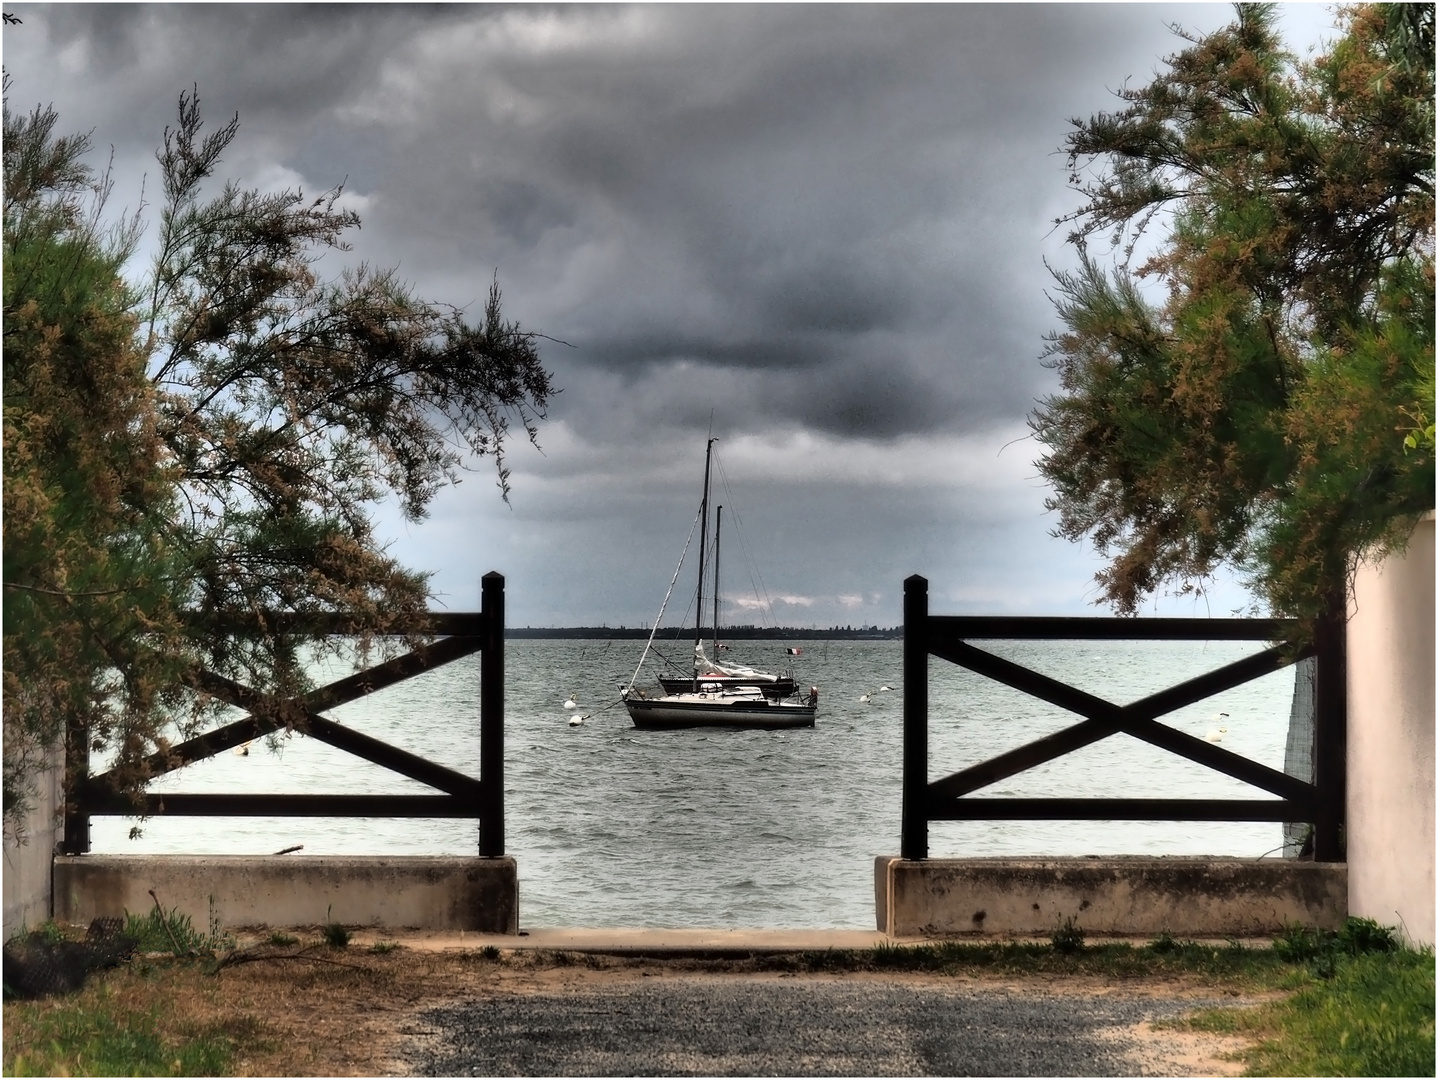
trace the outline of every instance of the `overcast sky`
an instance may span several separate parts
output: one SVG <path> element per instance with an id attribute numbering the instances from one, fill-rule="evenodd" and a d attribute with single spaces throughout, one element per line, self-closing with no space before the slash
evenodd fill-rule
<path id="1" fill-rule="evenodd" d="M 514 443 L 511 506 L 502 504 L 487 465 L 436 499 L 430 519 L 412 525 L 381 509 L 380 528 L 408 564 L 430 571 L 442 605 L 477 608 L 478 576 L 494 568 L 507 575 L 510 625 L 642 624 L 654 619 L 698 505 L 706 436 L 712 428 L 724 476 L 727 621 L 813 626 L 900 623 L 903 577 L 929 577 L 935 612 L 1093 613 L 1095 557 L 1084 547 L 1053 539 L 1025 416 L 1055 381 L 1039 360 L 1053 318 L 1046 267 L 1073 264 L 1052 219 L 1076 206 L 1058 150 L 1071 118 L 1114 107 L 1113 88 L 1146 80 L 1181 43 L 1167 27 L 1212 31 L 1232 18 L 1221 5 L 625 6 L 10 5 L 24 24 L 3 31 L 12 109 L 53 102 L 65 130 L 93 130 L 99 166 L 113 145 L 117 210 L 155 188 L 154 150 L 180 93 L 195 84 L 213 127 L 238 111 L 242 127 L 220 170 L 247 186 L 322 191 L 342 181 L 363 222 L 351 259 L 395 267 L 429 299 L 478 308 L 497 270 L 508 316 L 572 346 L 544 342 L 543 355 L 562 390 L 541 429 L 542 452 Z M 1330 32 L 1327 6 L 1286 5 L 1282 24 L 1301 49 Z M 1226 615 L 1249 601 L 1232 583 L 1208 599 L 1158 602 L 1154 613 Z M 770 598 L 772 614 L 756 611 L 756 591 Z M 687 592 L 665 622 L 682 620 Z"/>

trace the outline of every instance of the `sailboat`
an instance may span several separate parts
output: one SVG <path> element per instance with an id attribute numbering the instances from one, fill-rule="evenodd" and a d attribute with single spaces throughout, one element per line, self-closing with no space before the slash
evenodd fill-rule
<path id="1" fill-rule="evenodd" d="M 705 727 L 774 728 L 813 727 L 817 709 L 818 689 L 812 686 L 805 701 L 790 699 L 794 686 L 792 675 L 783 677 L 736 665 L 719 664 L 706 656 L 703 649 L 701 618 L 705 577 L 704 551 L 708 533 L 708 511 L 714 438 L 707 442 L 703 493 L 700 512 L 700 542 L 696 593 L 695 670 L 690 678 L 660 677 L 664 695 L 651 698 L 631 682 L 622 694 L 631 719 L 637 728 L 662 729 Z M 717 650 L 719 599 L 718 576 L 718 524 L 722 517 L 722 506 L 716 515 L 714 610 L 715 645 Z"/>
<path id="2" fill-rule="evenodd" d="M 701 641 L 696 640 L 692 675 L 659 675 L 659 682 L 666 694 L 701 691 L 757 689 L 766 697 L 785 698 L 795 693 L 796 684 L 792 674 L 778 675 L 737 664 L 720 662 L 706 655 Z M 719 576 L 719 560 L 723 505 L 716 507 L 716 522 L 714 535 L 713 646 L 716 657 L 721 647 L 718 640 L 720 603 Z"/>

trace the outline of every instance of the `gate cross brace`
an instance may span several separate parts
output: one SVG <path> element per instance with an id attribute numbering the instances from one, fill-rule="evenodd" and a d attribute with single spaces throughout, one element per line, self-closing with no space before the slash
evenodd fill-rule
<path id="1" fill-rule="evenodd" d="M 153 778 L 266 735 L 292 722 L 314 738 L 395 772 L 457 796 L 475 796 L 483 782 L 360 733 L 319 715 L 317 710 L 341 705 L 482 649 L 482 637 L 449 637 L 323 686 L 297 699 L 285 700 L 260 692 L 206 670 L 189 680 L 192 687 L 249 711 L 250 715 L 147 758 L 145 764 Z M 97 795 L 114 787 L 114 771 L 91 778 L 86 786 Z"/>
<path id="2" fill-rule="evenodd" d="M 1258 786 L 1311 812 L 1316 796 L 1315 786 L 1157 722 L 1155 718 L 1283 667 L 1289 662 L 1278 648 L 1271 648 L 1125 706 L 1119 706 L 960 641 L 929 642 L 929 651 L 934 655 L 974 671 L 1047 702 L 1086 717 L 1085 721 L 927 785 L 930 802 L 961 796 L 1105 738 L 1120 731 L 1245 782 Z"/>

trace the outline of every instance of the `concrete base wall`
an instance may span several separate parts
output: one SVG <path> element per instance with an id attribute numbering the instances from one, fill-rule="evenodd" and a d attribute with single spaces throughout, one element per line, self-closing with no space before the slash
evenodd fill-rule
<path id="1" fill-rule="evenodd" d="M 1273 935 L 1294 921 L 1311 927 L 1338 928 L 1347 914 L 1348 877 L 1345 865 L 1286 860 L 1158 857 L 936 859 L 913 862 L 886 856 L 875 860 L 877 929 L 898 937 L 976 933 L 1044 936 L 1071 919 L 1088 934 L 1171 934 L 1177 937 L 1235 937 Z"/>
<path id="2" fill-rule="evenodd" d="M 8 940 L 25 928 L 33 929 L 51 917 L 52 899 L 51 858 L 63 831 L 59 812 L 63 800 L 62 755 L 55 753 L 51 767 L 36 777 L 35 807 L 25 818 L 16 832 L 6 827 L 3 842 L 3 938 Z"/>
<path id="3" fill-rule="evenodd" d="M 1412 943 L 1435 943 L 1435 693 L 1434 522 L 1431 516 L 1419 523 L 1404 552 L 1376 563 L 1360 563 L 1354 580 L 1354 604 L 1348 627 L 1348 765 L 1346 854 L 1349 866 L 1349 908 L 1353 914 L 1398 927 Z"/>
<path id="4" fill-rule="evenodd" d="M 196 929 L 248 926 L 301 926 L 337 922 L 347 925 L 475 931 L 504 934 L 518 934 L 518 887 L 516 862 L 511 858 L 351 856 L 124 856 L 94 854 L 54 858 L 55 919 L 83 924 L 98 916 L 148 912 L 156 902 L 148 893 L 153 889 L 162 907 L 186 914 Z"/>

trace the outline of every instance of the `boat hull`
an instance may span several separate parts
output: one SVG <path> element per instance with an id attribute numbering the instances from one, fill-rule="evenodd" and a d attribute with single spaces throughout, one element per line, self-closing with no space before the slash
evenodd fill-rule
<path id="1" fill-rule="evenodd" d="M 812 705 L 776 701 L 760 696 L 734 697 L 698 694 L 653 699 L 631 698 L 625 702 L 635 727 L 643 729 L 730 728 L 772 729 L 814 727 L 816 707 Z"/>

